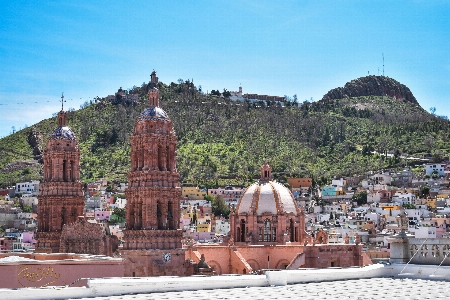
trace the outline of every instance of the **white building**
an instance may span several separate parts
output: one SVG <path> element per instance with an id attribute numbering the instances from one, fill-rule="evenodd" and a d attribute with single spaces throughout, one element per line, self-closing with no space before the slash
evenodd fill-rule
<path id="1" fill-rule="evenodd" d="M 127 200 L 122 198 L 116 198 L 114 205 L 116 207 L 121 208 L 125 208 L 126 204 L 127 204 Z M 112 207 L 112 205 L 109 206 Z"/>
<path id="2" fill-rule="evenodd" d="M 407 204 L 415 205 L 416 203 L 416 197 L 414 194 L 410 193 L 407 193 L 397 192 L 393 195 L 392 200 L 392 202 L 401 203 L 402 205 Z"/>
<path id="3" fill-rule="evenodd" d="M 218 219 L 220 220 L 215 220 L 215 224 L 213 228 L 210 229 L 217 234 L 227 235 L 230 230 L 230 226 L 229 221 L 225 220 L 222 220 Z"/>
<path id="4" fill-rule="evenodd" d="M 15 189 L 15 193 L 18 194 L 29 194 L 38 195 L 39 191 L 39 181 L 33 181 L 29 182 L 20 182 L 16 184 Z"/>
<path id="5" fill-rule="evenodd" d="M 239 90 L 240 91 L 230 91 L 231 96 L 230 97 L 231 100 L 235 100 L 236 102 L 236 100 L 243 101 L 245 100 L 242 94 L 242 88 L 240 85 Z"/>
<path id="6" fill-rule="evenodd" d="M 331 185 L 335 186 L 342 187 L 346 186 L 346 180 L 342 178 L 338 179 L 333 179 Z"/>
<path id="7" fill-rule="evenodd" d="M 445 164 L 426 164 L 425 168 L 425 172 L 426 174 L 431 176 L 435 170 L 439 175 L 440 176 L 445 176 L 445 170 L 447 165 Z"/>
<path id="8" fill-rule="evenodd" d="M 374 185 L 390 185 L 392 181 L 392 177 L 390 175 L 386 174 L 375 174 L 369 177 L 372 181 Z"/>

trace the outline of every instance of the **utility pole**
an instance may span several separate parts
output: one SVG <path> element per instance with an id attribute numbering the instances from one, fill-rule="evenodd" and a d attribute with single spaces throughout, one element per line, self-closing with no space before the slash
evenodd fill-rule
<path id="1" fill-rule="evenodd" d="M 384 53 L 382 53 L 383 63 L 383 77 L 384 75 Z"/>

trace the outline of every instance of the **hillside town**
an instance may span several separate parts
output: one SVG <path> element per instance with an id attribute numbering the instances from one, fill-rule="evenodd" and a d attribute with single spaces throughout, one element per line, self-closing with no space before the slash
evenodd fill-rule
<path id="1" fill-rule="evenodd" d="M 449 181 L 450 167 L 445 163 L 426 163 L 423 167 L 423 173 L 419 178 L 408 167 L 397 173 L 384 171 L 370 172 L 363 176 L 333 179 L 330 184 L 323 186 L 313 185 L 312 178 L 287 178 L 285 186 L 289 188 L 298 205 L 305 208 L 305 223 L 306 231 L 313 234 L 323 229 L 327 234 L 329 243 L 354 243 L 357 235 L 363 245 L 363 249 L 373 261 L 389 259 L 390 246 L 387 239 L 400 231 L 399 216 L 403 209 L 408 218 L 408 233 L 417 238 L 441 238 L 450 237 L 450 194 Z M 181 215 L 179 223 L 183 233 L 183 244 L 219 244 L 225 241 L 230 231 L 230 223 L 227 213 L 236 211 L 239 200 L 245 192 L 245 187 L 228 186 L 206 189 L 187 183 L 182 185 Z M 20 252 L 33 251 L 36 245 L 35 234 L 37 223 L 39 180 L 29 182 L 19 182 L 14 186 L 0 191 L 0 223 L 1 229 L 0 248 L 1 252 Z M 100 179 L 84 185 L 84 217 L 88 222 L 105 224 L 122 244 L 127 204 L 127 200 L 124 193 L 129 183 L 114 184 Z M 226 207 L 223 214 L 217 213 L 217 202 L 223 203 Z"/>

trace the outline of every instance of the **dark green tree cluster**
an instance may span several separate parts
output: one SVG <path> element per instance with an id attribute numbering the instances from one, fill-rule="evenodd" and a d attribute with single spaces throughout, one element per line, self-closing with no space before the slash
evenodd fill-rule
<path id="1" fill-rule="evenodd" d="M 360 191 L 356 193 L 355 193 L 352 198 L 353 202 L 357 202 L 358 206 L 359 205 L 367 204 L 367 191 Z"/>
<path id="2" fill-rule="evenodd" d="M 222 216 L 228 218 L 230 211 L 228 206 L 225 202 L 223 198 L 219 195 L 215 196 L 212 202 L 212 211 L 215 216 Z"/>

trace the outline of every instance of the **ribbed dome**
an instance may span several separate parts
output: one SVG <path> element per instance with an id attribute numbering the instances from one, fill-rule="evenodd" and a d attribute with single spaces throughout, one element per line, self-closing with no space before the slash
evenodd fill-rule
<path id="1" fill-rule="evenodd" d="M 141 114 L 138 119 L 138 121 L 145 120 L 152 120 L 171 121 L 165 111 L 161 108 L 156 106 L 150 106 L 145 109 Z"/>
<path id="2" fill-rule="evenodd" d="M 72 130 L 69 127 L 65 126 L 59 126 L 53 130 L 50 135 L 49 139 L 54 140 L 71 140 L 71 141 L 76 139 L 74 134 Z"/>
<path id="3" fill-rule="evenodd" d="M 283 185 L 275 181 L 260 181 L 249 186 L 239 201 L 237 208 L 237 214 L 246 213 L 251 214 L 256 213 L 257 216 L 267 212 L 275 215 L 282 212 L 289 213 L 293 213 L 297 216 L 297 206 L 291 192 Z"/>

